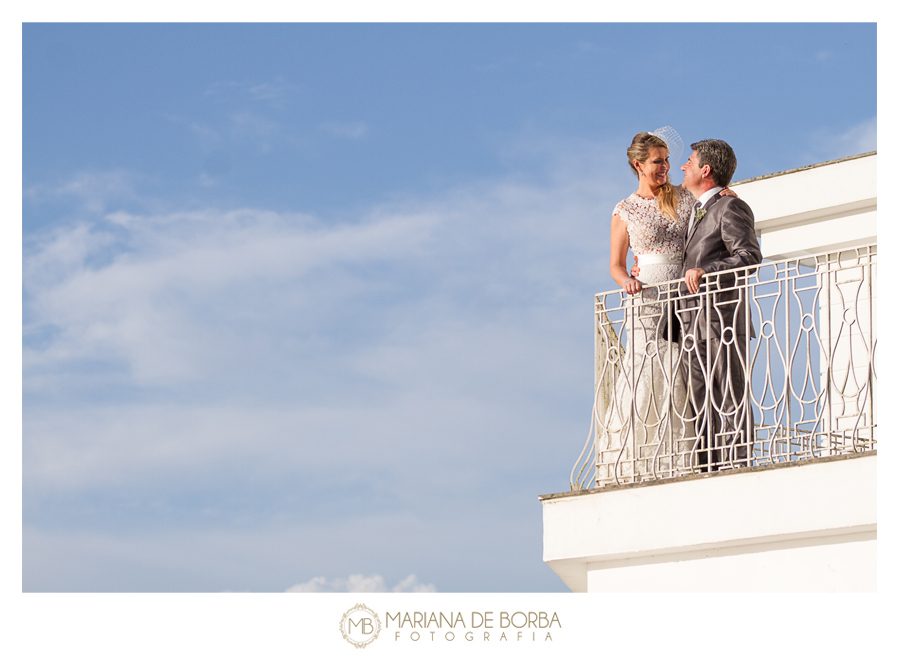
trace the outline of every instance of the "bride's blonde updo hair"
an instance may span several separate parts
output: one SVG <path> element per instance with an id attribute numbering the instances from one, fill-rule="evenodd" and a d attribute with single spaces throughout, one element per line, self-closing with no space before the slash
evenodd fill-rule
<path id="1" fill-rule="evenodd" d="M 641 132 L 635 136 L 627 152 L 629 165 L 637 177 L 640 173 L 634 165 L 635 161 L 642 163 L 649 158 L 651 147 L 661 147 L 669 150 L 668 144 L 662 138 L 648 132 Z M 669 180 L 661 187 L 657 197 L 658 205 L 661 212 L 673 219 L 677 219 L 677 203 L 673 184 Z"/>

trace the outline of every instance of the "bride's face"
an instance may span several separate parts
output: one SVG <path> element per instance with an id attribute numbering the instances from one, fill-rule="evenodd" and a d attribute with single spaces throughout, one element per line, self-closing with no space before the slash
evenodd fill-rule
<path id="1" fill-rule="evenodd" d="M 665 184 L 668 180 L 668 173 L 670 166 L 668 158 L 669 156 L 668 149 L 661 147 L 652 147 L 648 157 L 644 162 L 635 164 L 642 173 L 649 183 L 655 187 Z"/>

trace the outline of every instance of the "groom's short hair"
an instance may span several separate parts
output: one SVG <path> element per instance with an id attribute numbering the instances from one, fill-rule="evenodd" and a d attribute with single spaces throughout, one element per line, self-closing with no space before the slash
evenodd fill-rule
<path id="1" fill-rule="evenodd" d="M 737 162 L 734 151 L 725 141 L 716 139 L 707 139 L 691 144 L 691 148 L 698 153 L 698 164 L 701 168 L 706 165 L 710 166 L 710 176 L 717 186 L 724 187 L 729 184 L 736 168 Z"/>

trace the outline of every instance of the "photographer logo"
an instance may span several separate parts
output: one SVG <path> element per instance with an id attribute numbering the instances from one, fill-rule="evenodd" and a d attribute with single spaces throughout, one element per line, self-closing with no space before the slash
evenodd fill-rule
<path id="1" fill-rule="evenodd" d="M 362 604 L 358 604 L 343 614 L 340 624 L 341 633 L 346 640 L 358 648 L 364 648 L 375 640 L 382 628 L 380 619 L 374 611 Z"/>

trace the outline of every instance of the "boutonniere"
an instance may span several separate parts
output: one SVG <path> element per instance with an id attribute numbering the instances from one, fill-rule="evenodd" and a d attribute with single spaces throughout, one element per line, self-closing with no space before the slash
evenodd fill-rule
<path id="1" fill-rule="evenodd" d="M 699 208 L 696 213 L 696 216 L 695 223 L 699 223 L 705 215 L 707 212 L 704 208 Z"/>

